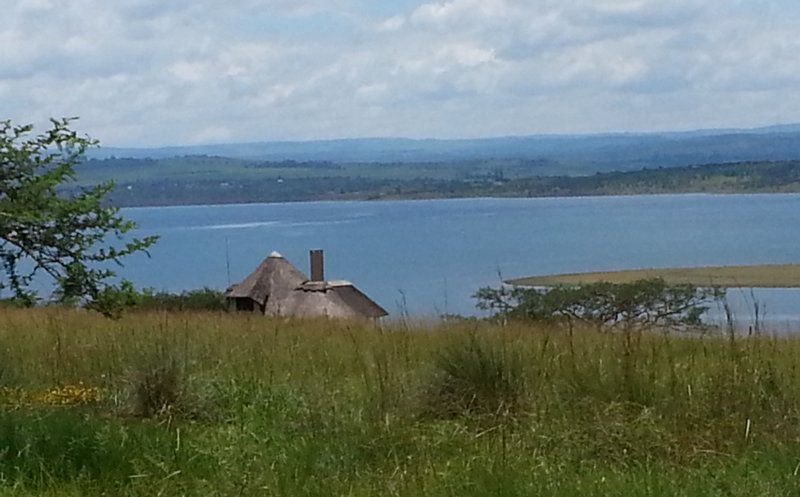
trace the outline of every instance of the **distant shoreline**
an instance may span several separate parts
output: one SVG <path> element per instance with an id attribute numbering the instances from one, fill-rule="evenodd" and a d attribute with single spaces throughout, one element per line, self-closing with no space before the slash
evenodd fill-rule
<path id="1" fill-rule="evenodd" d="M 336 198 L 263 201 L 242 201 L 199 203 L 157 203 L 122 205 L 115 203 L 113 206 L 124 209 L 181 207 L 199 207 L 259 205 L 271 205 L 307 203 L 350 202 L 367 202 L 372 203 L 414 201 L 445 200 L 470 200 L 485 199 L 489 200 L 512 199 L 568 199 L 589 198 L 659 196 L 767 196 L 784 195 L 800 195 L 800 190 L 794 191 L 737 192 L 720 192 L 698 191 L 647 193 L 596 194 L 586 195 L 581 194 L 569 195 L 510 196 L 506 195 L 488 196 L 482 195 L 468 196 L 423 196 L 366 198 Z"/>

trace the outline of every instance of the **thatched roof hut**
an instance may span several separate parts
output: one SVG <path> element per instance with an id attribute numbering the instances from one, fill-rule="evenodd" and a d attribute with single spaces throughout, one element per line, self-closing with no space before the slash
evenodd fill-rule
<path id="1" fill-rule="evenodd" d="M 379 318 L 388 314 L 385 310 L 347 281 L 324 281 L 323 258 L 322 251 L 311 251 L 311 267 L 312 279 L 308 278 L 277 252 L 272 253 L 244 280 L 228 289 L 225 295 L 231 310 L 250 311 L 271 315 L 298 316 L 324 316 L 338 318 Z"/>

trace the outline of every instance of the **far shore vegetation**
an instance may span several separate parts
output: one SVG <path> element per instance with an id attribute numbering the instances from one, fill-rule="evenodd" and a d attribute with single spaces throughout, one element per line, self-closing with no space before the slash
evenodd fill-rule
<path id="1" fill-rule="evenodd" d="M 189 156 L 158 159 L 90 159 L 77 167 L 78 181 L 72 189 L 113 180 L 116 186 L 108 195 L 116 206 L 142 206 L 338 200 L 381 200 L 492 197 L 533 197 L 695 193 L 777 193 L 800 192 L 800 161 L 714 163 L 679 167 L 648 167 L 638 170 L 596 172 L 588 166 L 533 159 L 489 159 L 412 163 L 337 163 L 321 161 L 262 161 L 209 156 Z"/>
<path id="2" fill-rule="evenodd" d="M 617 283 L 629 283 L 645 279 L 660 278 L 672 285 L 688 284 L 700 287 L 755 288 L 800 288 L 800 264 L 763 264 L 761 265 L 743 265 L 673 268 L 655 268 L 576 273 L 534 276 L 510 279 L 505 282 L 512 285 L 533 286 L 586 285 L 600 282 Z"/>

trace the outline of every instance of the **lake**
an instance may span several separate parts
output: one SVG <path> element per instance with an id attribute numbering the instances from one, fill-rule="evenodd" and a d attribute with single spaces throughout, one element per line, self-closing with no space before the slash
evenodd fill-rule
<path id="1" fill-rule="evenodd" d="M 138 285 L 173 291 L 204 287 L 223 288 L 244 278 L 270 251 L 277 250 L 307 274 L 309 248 L 324 248 L 327 279 L 347 279 L 395 315 L 403 311 L 422 316 L 445 313 L 476 314 L 472 294 L 481 286 L 499 284 L 501 278 L 553 273 L 621 269 L 626 268 L 800 262 L 800 194 L 731 195 L 679 195 L 512 199 L 477 199 L 355 202 L 321 202 L 144 208 L 123 209 L 123 214 L 141 224 L 136 235 L 157 234 L 162 238 L 151 250 L 152 258 L 135 256 L 118 272 Z M 767 319 L 780 323 L 800 320 L 800 290 L 757 289 L 755 298 L 765 303 Z M 749 291 L 731 290 L 739 322 L 750 320 Z"/>

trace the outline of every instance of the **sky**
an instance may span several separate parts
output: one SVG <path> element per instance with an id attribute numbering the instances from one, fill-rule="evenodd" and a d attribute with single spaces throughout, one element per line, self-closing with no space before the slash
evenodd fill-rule
<path id="1" fill-rule="evenodd" d="M 364 137 L 457 138 L 556 133 L 626 132 L 741 127 L 800 122 L 800 3 L 795 0 L 452 0 L 441 2 L 405 0 L 0 0 L 0 118 L 39 125 L 51 117 L 80 116 L 75 127 L 109 146 L 147 146 Z"/>

